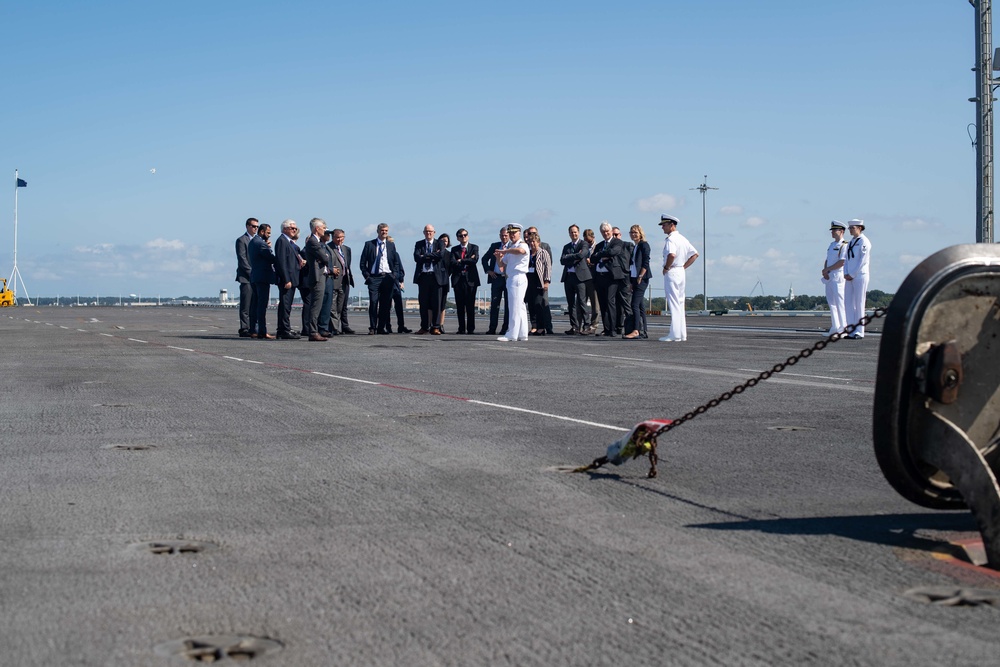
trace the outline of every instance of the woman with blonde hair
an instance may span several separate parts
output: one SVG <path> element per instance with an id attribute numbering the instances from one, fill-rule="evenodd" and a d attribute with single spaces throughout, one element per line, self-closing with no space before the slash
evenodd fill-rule
<path id="1" fill-rule="evenodd" d="M 630 264 L 631 303 L 632 313 L 632 331 L 622 337 L 625 339 L 648 339 L 644 297 L 650 281 L 650 267 L 649 263 L 651 248 L 640 225 L 633 225 L 630 229 L 630 237 L 634 246 L 632 252 Z"/>

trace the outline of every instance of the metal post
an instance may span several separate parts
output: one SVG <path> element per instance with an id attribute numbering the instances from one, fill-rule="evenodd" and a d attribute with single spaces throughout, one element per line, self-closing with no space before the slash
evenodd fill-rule
<path id="1" fill-rule="evenodd" d="M 968 0 L 976 11 L 976 66 L 973 70 L 977 76 L 976 97 L 969 99 L 976 103 L 977 126 L 976 141 L 977 163 L 977 198 L 976 243 L 993 243 L 993 120 L 992 35 L 991 0 Z"/>
<path id="2" fill-rule="evenodd" d="M 708 312 L 707 301 L 707 244 L 706 201 L 706 195 L 708 190 L 718 190 L 719 188 L 707 186 L 707 175 L 704 175 L 704 179 L 702 184 L 695 188 L 690 189 L 701 191 L 703 202 L 703 241 L 701 255 L 703 270 L 703 309 L 706 314 Z"/>

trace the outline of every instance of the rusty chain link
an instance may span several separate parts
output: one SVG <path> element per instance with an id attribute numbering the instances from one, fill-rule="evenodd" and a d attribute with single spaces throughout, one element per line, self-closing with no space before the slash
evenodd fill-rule
<path id="1" fill-rule="evenodd" d="M 874 320 L 883 317 L 888 310 L 884 308 L 876 308 L 871 315 L 867 315 L 858 322 L 847 326 L 842 333 L 832 334 L 780 363 L 715 398 L 701 405 L 668 424 L 660 428 L 651 434 L 654 441 L 659 436 L 702 414 L 767 379 L 817 352 L 825 348 L 831 343 L 836 342 L 852 334 L 858 327 L 867 325 Z M 655 460 L 652 464 L 655 471 Z"/>

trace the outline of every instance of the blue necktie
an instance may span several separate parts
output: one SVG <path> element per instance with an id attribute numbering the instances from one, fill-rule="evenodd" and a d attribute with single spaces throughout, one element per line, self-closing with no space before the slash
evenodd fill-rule
<path id="1" fill-rule="evenodd" d="M 379 241 L 377 254 L 375 266 L 375 271 L 381 274 L 381 262 L 383 255 L 383 242 Z"/>

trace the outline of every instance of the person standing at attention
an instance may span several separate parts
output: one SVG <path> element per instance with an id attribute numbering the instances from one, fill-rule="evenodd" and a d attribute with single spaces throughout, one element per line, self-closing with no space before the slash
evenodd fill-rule
<path id="1" fill-rule="evenodd" d="M 390 316 L 394 281 L 401 282 L 403 274 L 402 264 L 393 242 L 388 240 L 389 234 L 389 225 L 381 222 L 377 227 L 377 237 L 365 243 L 360 262 L 360 268 L 369 292 L 369 335 L 380 333 L 391 333 Z"/>
<path id="2" fill-rule="evenodd" d="M 246 232 L 235 241 L 235 249 L 238 263 L 236 280 L 239 284 L 240 295 L 239 300 L 239 319 L 240 323 L 238 333 L 240 337 L 250 337 L 258 332 L 250 329 L 251 311 L 253 307 L 253 291 L 250 277 L 251 267 L 248 252 L 249 244 L 257 233 L 259 222 L 254 218 L 247 218 L 246 223 Z"/>
<path id="3" fill-rule="evenodd" d="M 847 254 L 844 267 L 845 286 L 844 291 L 846 318 L 845 326 L 859 323 L 865 314 L 866 298 L 869 281 L 869 269 L 871 246 L 870 242 L 864 233 L 865 227 L 864 221 L 860 219 L 852 219 L 847 223 L 849 232 L 852 238 L 847 247 Z M 858 325 L 852 334 L 848 337 L 852 339 L 861 339 L 865 336 L 864 325 Z"/>
<path id="4" fill-rule="evenodd" d="M 626 339 L 647 339 L 647 333 L 645 300 L 645 294 L 650 278 L 650 258 L 651 250 L 640 225 L 632 225 L 630 229 L 631 246 L 630 255 L 630 274 L 632 321 L 625 324 L 632 327 L 630 332 L 622 337 Z"/>
<path id="5" fill-rule="evenodd" d="M 844 267 L 847 254 L 847 243 L 843 238 L 846 227 L 843 223 L 835 220 L 830 223 L 830 230 L 833 240 L 828 248 L 825 262 L 822 271 L 822 280 L 831 315 L 831 326 L 827 335 L 842 333 L 846 324 Z"/>
<path id="6" fill-rule="evenodd" d="M 275 259 L 270 242 L 270 225 L 263 223 L 259 225 L 257 234 L 248 246 L 248 254 L 251 265 L 251 281 L 254 292 L 250 320 L 250 337 L 265 340 L 274 340 L 275 336 L 267 332 L 266 315 L 270 293 L 270 286 L 278 281 L 274 268 Z"/>
<path id="7" fill-rule="evenodd" d="M 588 328 L 588 323 L 584 305 L 587 299 L 588 284 L 592 284 L 592 278 L 587 259 L 590 255 L 590 245 L 580 238 L 580 231 L 578 226 L 574 224 L 568 228 L 570 242 L 564 246 L 560 260 L 563 267 L 561 280 L 564 284 L 570 323 L 570 329 L 564 332 L 568 335 L 583 335 Z"/>
<path id="8" fill-rule="evenodd" d="M 475 309 L 476 293 L 480 284 L 480 279 L 478 271 L 479 253 L 478 245 L 468 242 L 468 231 L 464 228 L 460 228 L 456 233 L 457 245 L 451 249 L 453 259 L 452 268 L 452 283 L 454 291 L 458 321 L 458 334 L 474 335 L 475 330 Z"/>
<path id="9" fill-rule="evenodd" d="M 677 231 L 678 219 L 668 215 L 662 215 L 660 225 L 666 235 L 663 253 L 663 263 L 664 287 L 671 320 L 670 333 L 658 340 L 665 342 L 677 342 L 686 341 L 687 336 L 686 323 L 686 302 L 685 298 L 686 278 L 686 270 L 699 256 L 693 245 Z"/>

